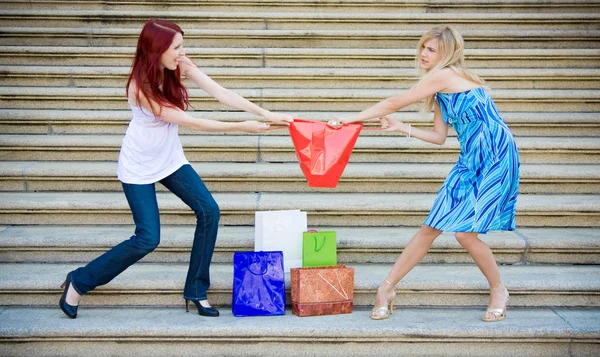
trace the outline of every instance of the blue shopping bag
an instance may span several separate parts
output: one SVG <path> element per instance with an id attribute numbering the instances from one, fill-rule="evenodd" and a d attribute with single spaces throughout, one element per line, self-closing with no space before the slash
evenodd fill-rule
<path id="1" fill-rule="evenodd" d="M 234 316 L 254 316 L 285 315 L 285 281 L 283 259 L 283 253 L 280 251 L 260 251 L 258 252 L 234 252 L 234 259 L 233 285 L 232 302 L 232 311 Z"/>

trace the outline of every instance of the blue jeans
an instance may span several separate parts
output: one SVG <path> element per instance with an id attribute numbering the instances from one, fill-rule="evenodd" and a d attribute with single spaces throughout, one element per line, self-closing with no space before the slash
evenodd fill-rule
<path id="1" fill-rule="evenodd" d="M 72 275 L 72 284 L 76 291 L 82 295 L 92 290 L 98 286 L 106 284 L 130 266 L 152 251 L 160 244 L 160 223 L 159 212 L 154 184 L 130 184 L 122 183 L 123 189 L 132 212 L 136 227 L 134 235 L 114 247 L 85 266 L 75 270 Z M 218 205 L 196 172 L 190 165 L 186 164 L 169 176 L 159 182 L 176 195 L 194 211 L 197 223 L 191 253 L 190 263 L 184 289 L 184 298 L 192 300 L 204 300 L 208 298 L 206 294 L 210 284 L 209 269 L 216 241 L 220 212 Z"/>

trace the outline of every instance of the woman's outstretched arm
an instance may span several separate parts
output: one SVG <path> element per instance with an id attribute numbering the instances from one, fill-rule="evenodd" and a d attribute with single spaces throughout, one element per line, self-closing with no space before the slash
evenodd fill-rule
<path id="1" fill-rule="evenodd" d="M 210 132 L 218 132 L 241 131 L 252 133 L 261 133 L 267 131 L 270 126 L 263 122 L 252 120 L 241 122 L 226 122 L 201 118 L 192 117 L 186 112 L 176 107 L 172 107 L 162 106 L 154 101 L 149 100 L 140 93 L 139 103 L 136 103 L 135 94 L 137 91 L 135 82 L 131 82 L 129 90 L 129 101 L 143 108 L 150 113 L 160 113 L 157 117 L 164 121 L 195 130 Z"/>
<path id="2" fill-rule="evenodd" d="M 207 75 L 200 70 L 189 58 L 182 56 L 179 63 L 182 75 L 186 76 L 207 93 L 220 102 L 231 107 L 261 116 L 275 124 L 287 124 L 293 120 L 292 116 L 281 113 L 274 113 L 260 107 L 234 92 L 220 85 Z"/>
<path id="3" fill-rule="evenodd" d="M 427 97 L 431 96 L 440 91 L 443 91 L 448 85 L 453 76 L 452 69 L 443 69 L 430 76 L 416 86 L 408 90 L 401 94 L 390 97 L 354 115 L 338 119 L 341 124 L 345 124 L 362 121 L 374 118 L 378 118 L 395 112 L 409 105 L 420 101 Z"/>

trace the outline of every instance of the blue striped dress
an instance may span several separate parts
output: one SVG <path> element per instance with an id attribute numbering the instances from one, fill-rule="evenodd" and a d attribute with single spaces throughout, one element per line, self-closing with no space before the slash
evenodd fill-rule
<path id="1" fill-rule="evenodd" d="M 512 133 L 499 114 L 495 104 L 485 89 L 478 87 L 465 92 L 453 93 L 436 93 L 436 100 L 442 112 L 443 120 L 457 132 L 461 150 L 456 164 L 449 173 L 441 188 L 430 212 L 424 224 L 439 230 L 453 232 L 472 232 L 485 233 L 491 230 L 514 230 L 519 180 L 519 154 Z"/>

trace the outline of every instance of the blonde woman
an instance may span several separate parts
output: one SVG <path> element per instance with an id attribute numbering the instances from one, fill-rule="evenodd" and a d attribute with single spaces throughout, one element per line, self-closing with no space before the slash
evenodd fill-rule
<path id="1" fill-rule="evenodd" d="M 456 239 L 469 253 L 490 284 L 490 295 L 488 307 L 482 319 L 487 322 L 504 320 L 509 295 L 501 280 L 498 268 L 490 248 L 478 238 L 478 234 L 494 230 L 514 230 L 519 177 L 519 154 L 511 132 L 500 116 L 493 101 L 483 86 L 484 82 L 465 67 L 463 49 L 465 45 L 460 34 L 450 26 L 438 26 L 425 33 L 419 41 L 417 49 L 416 64 L 422 75 L 417 84 L 404 93 L 390 97 L 350 117 L 331 119 L 329 124 L 334 127 L 379 117 L 385 130 L 403 132 L 410 138 L 441 145 L 446 141 L 449 126 L 453 127 L 458 134 L 461 150 L 458 160 L 443 184 L 425 222 L 407 245 L 378 289 L 375 305 L 371 312 L 371 319 L 387 319 L 392 312 L 395 293 L 394 287 L 427 253 L 434 240 L 444 231 L 455 232 Z M 426 111 L 434 111 L 433 130 L 420 129 L 385 116 L 411 104 L 423 100 Z"/>

